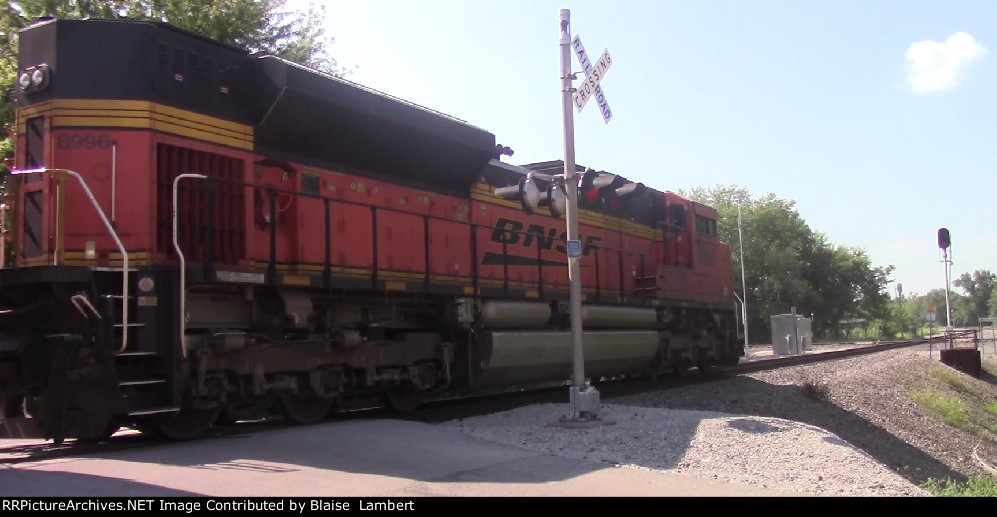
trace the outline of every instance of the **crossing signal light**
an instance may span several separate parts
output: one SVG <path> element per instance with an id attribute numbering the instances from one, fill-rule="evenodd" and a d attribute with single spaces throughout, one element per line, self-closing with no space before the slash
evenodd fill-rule
<path id="1" fill-rule="evenodd" d="M 495 195 L 504 199 L 519 200 L 524 211 L 528 214 L 532 214 L 540 204 L 544 196 L 532 174 L 528 174 L 519 180 L 518 185 L 496 188 Z"/>
<path id="2" fill-rule="evenodd" d="M 558 219 L 562 218 L 566 213 L 567 198 L 563 180 L 551 182 L 550 187 L 547 192 L 546 201 L 546 205 L 550 210 L 552 216 Z"/>
<path id="3" fill-rule="evenodd" d="M 613 209 L 619 209 L 624 207 L 627 201 L 642 194 L 646 188 L 640 183 L 630 182 L 620 176 L 588 169 L 582 173 L 579 185 L 579 194 L 580 200 L 589 205 L 594 205 L 601 201 L 606 206 Z"/>
<path id="4" fill-rule="evenodd" d="M 506 199 L 519 200 L 524 211 L 528 214 L 532 214 L 541 206 L 548 207 L 553 217 L 560 219 L 565 215 L 567 202 L 563 180 L 555 178 L 544 182 L 549 184 L 546 190 L 541 189 L 541 185 L 532 173 L 522 177 L 517 185 L 497 188 L 494 195 Z"/>

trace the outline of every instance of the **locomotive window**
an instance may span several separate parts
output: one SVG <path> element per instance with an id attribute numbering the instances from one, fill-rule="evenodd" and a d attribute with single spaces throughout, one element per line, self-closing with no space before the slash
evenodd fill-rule
<path id="1" fill-rule="evenodd" d="M 685 207 L 681 205 L 676 204 L 669 207 L 670 221 L 672 226 L 679 229 L 686 229 L 686 218 Z"/>
<path id="2" fill-rule="evenodd" d="M 700 215 L 696 215 L 695 218 L 696 229 L 697 233 L 713 237 L 716 237 L 717 233 L 716 226 L 716 221 Z"/>
<path id="3" fill-rule="evenodd" d="M 303 174 L 301 177 L 301 189 L 302 193 L 316 196 L 320 196 L 320 180 L 319 176 L 310 174 Z"/>

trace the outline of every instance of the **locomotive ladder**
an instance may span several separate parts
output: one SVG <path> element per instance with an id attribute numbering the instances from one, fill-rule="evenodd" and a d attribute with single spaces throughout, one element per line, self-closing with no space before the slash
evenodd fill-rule
<path id="1" fill-rule="evenodd" d="M 128 411 L 130 416 L 175 412 L 180 410 L 167 401 L 165 405 L 160 401 L 164 390 L 148 389 L 163 386 L 167 383 L 165 377 L 148 378 L 149 371 L 156 371 L 161 359 L 156 351 L 129 351 L 129 337 L 133 330 L 142 327 L 143 323 L 133 321 L 135 311 L 130 311 L 130 306 L 135 297 L 130 295 L 130 273 L 128 253 L 114 228 L 83 178 L 73 170 L 41 168 L 15 171 L 11 174 L 52 174 L 62 185 L 65 176 L 72 176 L 78 181 L 122 256 L 120 287 L 112 293 L 98 294 L 105 302 L 107 320 L 111 323 L 102 331 L 111 338 L 116 345 L 114 355 L 119 377 L 119 388 L 127 401 Z M 85 294 L 76 294 L 70 300 L 85 319 L 95 318 L 103 323 L 104 319 Z M 57 266 L 62 244 L 58 238 L 63 223 L 60 219 L 57 224 L 57 239 L 54 260 Z M 56 195 L 57 214 L 62 195 Z M 94 272 L 102 278 L 104 271 L 98 269 Z M 114 309 L 120 303 L 120 311 Z M 107 282 L 100 282 L 103 288 Z M 117 338 L 120 334 L 120 345 Z M 95 289 L 96 294 L 102 292 Z"/>
<path id="2" fill-rule="evenodd" d="M 61 185 L 64 181 L 64 176 L 69 175 L 75 178 L 83 189 L 122 256 L 122 277 L 121 281 L 122 289 L 121 299 L 129 299 L 129 260 L 128 253 L 115 230 L 93 195 L 85 181 L 77 172 L 66 169 L 56 169 L 40 168 L 16 171 L 12 171 L 12 175 L 48 173 L 56 177 Z M 58 238 L 62 233 L 59 227 L 56 232 L 57 236 L 56 247 L 53 258 L 57 266 L 61 243 Z M 128 347 L 128 332 L 122 332 L 122 339 L 118 352 L 124 352 Z M 123 303 L 122 308 L 122 325 L 128 327 L 128 303 Z M 56 213 L 61 212 L 58 205 L 61 201 L 61 195 L 56 195 Z M 55 224 L 62 225 L 61 220 Z"/>
<path id="3" fill-rule="evenodd" d="M 660 289 L 657 284 L 657 280 L 656 271 L 652 271 L 649 275 L 644 259 L 644 255 L 640 255 L 640 271 L 638 274 L 635 267 L 633 278 L 633 291 L 634 295 L 648 297 L 655 297 Z"/>

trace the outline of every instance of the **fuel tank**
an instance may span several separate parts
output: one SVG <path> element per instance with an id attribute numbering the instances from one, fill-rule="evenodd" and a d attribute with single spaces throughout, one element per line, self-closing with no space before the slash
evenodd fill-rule
<path id="1" fill-rule="evenodd" d="M 551 316 L 551 309 L 548 304 L 540 302 L 498 301 L 493 300 L 482 303 L 481 308 L 480 321 L 483 328 L 521 328 L 542 327 L 547 324 Z"/>
<path id="2" fill-rule="evenodd" d="M 570 380 L 572 372 L 573 346 L 571 332 L 548 331 L 512 330 L 508 331 L 488 331 L 479 333 L 479 372 L 474 383 L 477 387 L 521 386 L 540 383 Z M 614 376 L 642 371 L 654 362 L 659 346 L 659 333 L 654 331 L 588 331 L 584 333 L 583 346 L 586 375 L 590 377 Z"/>
<path id="3" fill-rule="evenodd" d="M 640 308 L 597 305 L 584 305 L 582 311 L 583 327 L 588 328 L 631 328 L 652 329 L 657 327 L 658 323 L 657 310 L 650 308 Z"/>

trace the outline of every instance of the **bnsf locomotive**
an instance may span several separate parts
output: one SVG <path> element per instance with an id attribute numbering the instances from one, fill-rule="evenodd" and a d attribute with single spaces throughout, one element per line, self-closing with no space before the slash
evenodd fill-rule
<path id="1" fill-rule="evenodd" d="M 566 382 L 572 373 L 564 224 L 545 207 L 530 215 L 494 191 L 520 183 L 528 172 L 557 170 L 560 161 L 518 167 L 501 162 L 494 135 L 453 118 L 272 56 L 253 55 L 165 24 L 117 20 L 46 20 L 21 31 L 16 106 L 16 170 L 7 183 L 4 220 L 12 252 L 0 274 L 0 388 L 4 428 L 11 435 L 94 440 L 125 424 L 178 439 L 196 436 L 215 422 L 240 419 L 277 406 L 294 422 L 311 424 L 336 409 L 385 403 L 404 412 L 429 399 Z M 735 362 L 742 353 L 736 335 L 729 248 L 717 240 L 715 210 L 671 193 L 647 188 L 619 204 L 583 200 L 580 215 L 585 371 L 593 378 L 646 374 Z"/>

